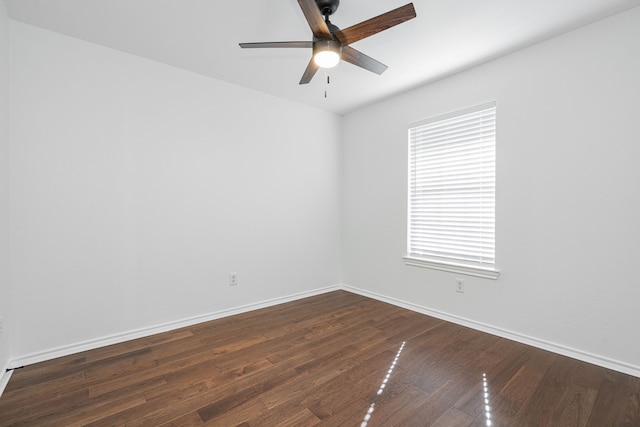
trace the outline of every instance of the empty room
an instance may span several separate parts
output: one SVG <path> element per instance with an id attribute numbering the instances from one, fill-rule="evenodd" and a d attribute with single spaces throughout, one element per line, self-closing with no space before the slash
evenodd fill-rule
<path id="1" fill-rule="evenodd" d="M 543 426 L 640 427 L 640 259 L 640 0 L 492 1 L 462 0 L 230 0 L 0 0 L 0 426 L 372 426 L 509 427 Z"/>

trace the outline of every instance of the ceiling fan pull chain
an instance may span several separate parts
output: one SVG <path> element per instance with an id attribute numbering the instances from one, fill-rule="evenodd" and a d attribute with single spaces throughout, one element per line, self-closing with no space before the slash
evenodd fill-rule
<path id="1" fill-rule="evenodd" d="M 330 83 L 330 76 L 326 70 L 325 69 L 326 83 L 328 86 Z M 324 97 L 327 98 L 328 92 L 325 88 L 324 95 Z"/>

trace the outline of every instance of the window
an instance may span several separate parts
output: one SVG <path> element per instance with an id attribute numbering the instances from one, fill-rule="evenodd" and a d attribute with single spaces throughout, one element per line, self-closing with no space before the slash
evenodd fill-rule
<path id="1" fill-rule="evenodd" d="M 492 102 L 410 125 L 408 132 L 409 146 L 408 211 L 408 230 L 406 264 L 496 279 L 499 273 L 495 265 L 495 159 L 496 105 Z"/>

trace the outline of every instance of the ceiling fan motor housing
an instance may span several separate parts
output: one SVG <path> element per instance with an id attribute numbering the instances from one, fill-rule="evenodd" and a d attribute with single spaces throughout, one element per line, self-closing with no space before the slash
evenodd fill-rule
<path id="1" fill-rule="evenodd" d="M 326 51 L 330 51 L 334 52 L 340 56 L 342 52 L 342 47 L 339 41 L 335 40 L 319 40 L 314 43 L 313 48 L 313 55 L 314 55 L 320 52 Z"/>
<path id="2" fill-rule="evenodd" d="M 315 0 L 317 5 L 320 10 L 322 15 L 325 16 L 332 15 L 337 9 L 339 5 L 339 0 Z"/>

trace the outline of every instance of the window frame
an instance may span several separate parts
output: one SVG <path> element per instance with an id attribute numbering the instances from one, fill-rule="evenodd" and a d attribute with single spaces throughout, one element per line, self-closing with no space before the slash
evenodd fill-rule
<path id="1" fill-rule="evenodd" d="M 407 145 L 408 149 L 407 166 L 407 207 L 406 250 L 403 260 L 406 265 L 426 268 L 496 280 L 499 276 L 500 272 L 496 265 L 495 252 L 496 231 L 495 226 L 495 200 L 496 190 L 494 185 L 493 196 L 494 203 L 493 208 L 494 215 L 493 232 L 493 264 L 482 265 L 471 262 L 467 263 L 460 260 L 443 260 L 411 253 L 411 249 L 412 181 L 413 168 L 412 163 L 412 140 L 411 133 L 414 129 L 428 125 L 453 119 L 487 110 L 494 109 L 493 124 L 497 126 L 497 103 L 493 101 L 452 112 L 409 124 L 407 128 Z M 494 182 L 496 177 L 496 154 L 497 144 L 495 135 L 493 141 L 493 176 Z"/>

